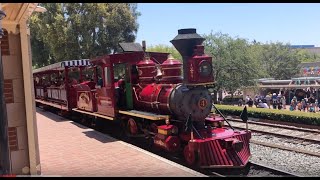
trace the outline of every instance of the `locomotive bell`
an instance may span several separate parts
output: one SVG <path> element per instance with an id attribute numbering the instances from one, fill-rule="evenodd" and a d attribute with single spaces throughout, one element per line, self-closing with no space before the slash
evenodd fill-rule
<path id="1" fill-rule="evenodd" d="M 156 77 L 155 75 L 156 79 L 161 79 L 162 75 L 163 75 L 162 72 L 161 67 L 158 65 L 156 65 Z"/>

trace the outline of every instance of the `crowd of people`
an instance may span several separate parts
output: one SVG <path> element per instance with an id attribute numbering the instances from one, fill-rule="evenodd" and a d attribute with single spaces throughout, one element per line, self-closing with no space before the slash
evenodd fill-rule
<path id="1" fill-rule="evenodd" d="M 287 109 L 286 97 L 284 95 L 280 94 L 272 93 L 274 94 L 268 94 L 265 96 L 257 95 L 253 98 L 251 98 L 248 94 L 245 99 L 246 100 L 239 99 L 238 106 L 248 105 L 250 107 L 256 106 L 256 108 L 267 108 L 272 109 L 270 108 L 277 109 Z M 295 95 L 290 102 L 289 110 L 292 111 L 298 110 L 300 111 L 311 112 L 315 112 L 319 111 L 319 105 L 318 101 L 315 97 L 311 95 L 308 99 L 308 97 L 303 98 L 299 101 Z"/>
<path id="2" fill-rule="evenodd" d="M 290 110 L 292 111 L 296 110 L 303 111 L 311 112 L 315 112 L 319 111 L 319 104 L 317 99 L 312 96 L 308 97 L 310 98 L 304 97 L 306 98 L 301 99 L 301 101 L 298 101 L 296 97 L 295 95 L 291 101 L 290 106 Z"/>

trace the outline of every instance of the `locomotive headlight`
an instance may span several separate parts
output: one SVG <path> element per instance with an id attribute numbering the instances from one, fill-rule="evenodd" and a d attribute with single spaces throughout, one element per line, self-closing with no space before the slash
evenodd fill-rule
<path id="1" fill-rule="evenodd" d="M 212 72 L 212 65 L 209 61 L 205 60 L 202 60 L 199 65 L 199 72 L 200 76 L 205 77 L 209 76 Z"/>

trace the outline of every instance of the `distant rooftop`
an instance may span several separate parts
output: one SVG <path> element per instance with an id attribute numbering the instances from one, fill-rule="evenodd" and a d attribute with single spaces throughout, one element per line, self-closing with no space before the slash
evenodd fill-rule
<path id="1" fill-rule="evenodd" d="M 294 48 L 315 48 L 315 45 L 292 45 L 289 47 Z"/>

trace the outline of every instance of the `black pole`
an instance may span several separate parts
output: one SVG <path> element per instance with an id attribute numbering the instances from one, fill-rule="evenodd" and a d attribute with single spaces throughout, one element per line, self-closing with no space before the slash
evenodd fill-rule
<path id="1" fill-rule="evenodd" d="M 230 128 L 231 127 L 234 131 L 234 129 L 224 116 L 216 107 L 214 104 L 212 104 L 213 106 L 216 110 L 224 119 L 228 124 Z"/>
<path id="2" fill-rule="evenodd" d="M 9 140 L 8 139 L 8 128 L 7 115 L 7 111 L 5 102 L 4 91 L 4 84 L 3 65 L 2 60 L 1 47 L 0 49 L 0 141 L 1 163 L 2 173 L 5 174 L 9 174 L 10 170 L 10 163 L 9 156 L 10 156 L 8 144 Z M 0 37 L 0 48 L 1 46 L 1 35 Z"/>
<path id="3" fill-rule="evenodd" d="M 7 111 L 6 106 L 4 92 L 4 78 L 3 71 L 2 54 L 1 49 L 2 51 L 1 44 L 1 40 L 4 35 L 4 32 L 1 26 L 1 20 L 6 17 L 6 13 L 5 12 L 1 10 L 1 2 L 0 4 L 0 154 L 1 152 L 0 159 L 1 167 L 0 167 L 2 171 L 1 173 L 3 174 L 7 174 L 11 173 L 10 162 L 10 154 L 9 147 L 8 130 Z"/>

